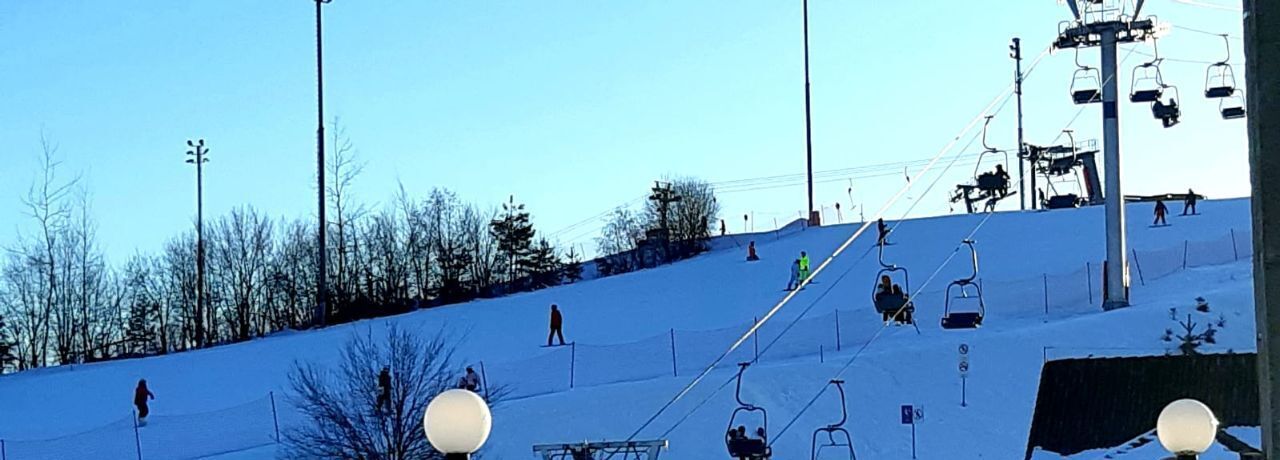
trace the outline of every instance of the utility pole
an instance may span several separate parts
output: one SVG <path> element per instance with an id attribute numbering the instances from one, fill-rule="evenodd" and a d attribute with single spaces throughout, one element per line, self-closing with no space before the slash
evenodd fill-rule
<path id="1" fill-rule="evenodd" d="M 808 195 L 809 225 L 814 226 L 820 225 L 821 217 L 820 212 L 816 210 L 814 206 L 813 183 L 812 150 L 811 107 L 809 65 L 808 15 L 807 0 L 803 0 L 804 63 L 805 93 L 806 142 L 807 189 Z"/>
<path id="2" fill-rule="evenodd" d="M 203 347 L 205 335 L 203 326 L 205 285 L 204 279 L 205 265 L 205 254 L 203 238 L 203 222 L 202 215 L 203 207 L 202 192 L 203 188 L 202 181 L 202 166 L 209 160 L 204 156 L 208 153 L 203 138 L 195 142 L 187 139 L 187 145 L 193 150 L 189 150 L 185 153 L 193 158 L 187 158 L 186 163 L 195 165 L 197 174 L 197 219 L 196 264 L 197 275 L 196 290 L 196 302 L 194 332 L 196 347 Z"/>
<path id="3" fill-rule="evenodd" d="M 1280 184 L 1273 179 L 1280 173 L 1280 134 L 1273 126 L 1280 118 L 1280 109 L 1271 98 L 1280 97 L 1280 18 L 1280 7 L 1273 2 L 1254 0 L 1244 0 L 1245 79 L 1247 102 L 1253 238 L 1254 295 L 1256 315 L 1258 376 L 1263 458 L 1280 459 L 1280 344 L 1280 232 L 1272 233 L 1270 229 L 1280 228 Z"/>
<path id="4" fill-rule="evenodd" d="M 655 181 L 655 185 L 652 189 L 652 195 L 648 198 L 657 203 L 659 211 L 659 228 L 665 232 L 669 232 L 668 219 L 669 204 L 675 202 L 681 201 L 681 197 L 676 195 L 672 188 L 672 184 L 658 181 Z"/>
<path id="5" fill-rule="evenodd" d="M 1057 49 L 1068 48 L 1101 47 L 1102 93 L 1104 149 L 1106 234 L 1107 238 L 1103 309 L 1108 310 L 1129 306 L 1128 293 L 1129 284 L 1124 202 L 1121 184 L 1121 163 L 1119 133 L 1117 58 L 1117 45 L 1154 39 L 1156 25 L 1153 19 L 1129 19 L 1119 9 L 1108 9 L 1106 3 L 1093 0 L 1067 0 L 1075 21 L 1060 33 L 1054 45 Z M 1144 1 L 1138 0 L 1132 18 L 1139 18 Z"/>
<path id="6" fill-rule="evenodd" d="M 1026 194 L 1025 187 L 1026 181 L 1024 164 L 1027 160 L 1023 134 L 1023 95 L 1022 86 L 1023 82 L 1021 46 L 1020 38 L 1014 37 L 1010 46 L 1011 56 L 1016 62 L 1015 79 L 1015 91 L 1017 99 L 1017 132 L 1018 152 L 1017 157 L 1019 162 L 1018 166 L 1019 182 L 1020 210 L 1026 210 Z M 1034 166 L 1032 175 L 1034 181 Z"/>
<path id="7" fill-rule="evenodd" d="M 317 112 L 318 116 L 317 133 L 317 187 L 318 209 L 317 257 L 316 303 L 313 322 L 316 327 L 324 326 L 327 313 L 327 255 L 326 234 L 327 227 L 325 197 L 325 161 L 323 97 L 322 30 L 322 6 L 333 0 L 315 0 L 317 76 Z"/>

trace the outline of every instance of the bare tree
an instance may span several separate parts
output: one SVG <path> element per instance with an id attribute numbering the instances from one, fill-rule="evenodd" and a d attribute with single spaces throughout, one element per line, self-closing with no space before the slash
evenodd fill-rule
<path id="1" fill-rule="evenodd" d="M 66 286 L 60 282 L 66 279 L 59 275 L 66 273 L 66 263 L 60 255 L 73 210 L 68 199 L 78 179 L 62 180 L 57 173 L 61 162 L 56 158 L 58 149 L 42 132 L 41 137 L 41 172 L 22 201 L 28 216 L 34 220 L 37 234 L 23 249 L 23 259 L 40 274 L 39 283 L 35 287 L 39 294 L 39 303 L 24 303 L 23 308 L 36 310 L 29 324 L 37 328 L 30 340 L 31 366 L 36 367 L 45 365 L 51 339 L 62 338 L 63 334 L 54 335 L 54 314 L 59 314 L 58 331 L 70 336 L 73 329 L 69 312 L 65 311 Z M 59 341 L 59 356 L 65 363 L 70 354 L 70 347 Z"/>
<path id="2" fill-rule="evenodd" d="M 430 446 L 421 428 L 421 421 L 427 405 L 434 396 L 451 387 L 458 374 L 458 368 L 453 361 L 454 349 L 442 334 L 426 337 L 391 326 L 382 339 L 375 339 L 371 332 L 351 337 L 344 347 L 341 360 L 334 369 L 313 363 L 296 364 L 290 375 L 295 404 L 309 419 L 304 425 L 287 432 L 287 454 L 293 458 L 331 458 L 404 460 L 411 459 L 439 459 L 444 458 Z M 378 374 L 385 365 L 391 374 L 390 405 L 379 407 Z M 491 407 L 500 398 L 490 389 Z"/>
<path id="3" fill-rule="evenodd" d="M 213 227 L 212 237 L 208 243 L 211 248 L 210 272 L 214 281 L 214 304 L 224 307 L 224 317 L 234 340 L 246 340 L 257 334 L 264 332 L 260 327 L 257 307 L 261 304 L 262 292 L 266 286 L 268 263 L 273 244 L 271 222 L 258 214 L 253 208 L 237 208 L 228 216 L 218 220 Z"/>
<path id="4" fill-rule="evenodd" d="M 602 230 L 600 236 L 596 238 L 597 250 L 602 255 L 607 255 L 623 253 L 636 249 L 639 243 L 644 237 L 645 224 L 641 217 L 624 207 L 618 207 L 605 220 L 605 225 Z"/>
<path id="5" fill-rule="evenodd" d="M 339 305 L 330 306 L 336 310 L 348 303 L 356 289 L 356 279 L 360 274 L 359 267 L 352 267 L 351 261 L 354 252 L 358 252 L 356 225 L 366 212 L 365 205 L 355 202 L 352 189 L 356 180 L 363 170 L 364 163 L 359 161 L 351 141 L 339 119 L 335 117 L 333 123 L 333 133 L 331 157 L 326 160 L 327 174 L 331 179 L 326 188 L 327 202 L 330 207 L 330 222 L 326 225 L 333 234 L 332 249 L 336 256 L 336 265 L 333 269 L 332 299 Z"/>

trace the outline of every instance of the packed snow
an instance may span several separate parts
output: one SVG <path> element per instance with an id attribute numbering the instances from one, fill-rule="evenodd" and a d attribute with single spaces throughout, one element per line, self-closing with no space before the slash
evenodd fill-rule
<path id="1" fill-rule="evenodd" d="M 663 458 L 727 458 L 723 437 L 735 404 L 732 381 L 738 361 L 759 360 L 745 372 L 743 399 L 768 409 L 770 438 L 778 458 L 808 457 L 813 430 L 839 419 L 838 398 L 829 391 L 800 413 L 843 367 L 850 419 L 847 425 L 861 458 L 910 458 L 913 430 L 899 420 L 901 404 L 924 409 L 915 431 L 918 458 L 1018 458 L 1024 454 L 1042 363 L 1062 357 L 1164 354 L 1172 345 L 1160 340 L 1174 307 L 1187 314 L 1201 295 L 1213 306 L 1205 320 L 1226 320 L 1211 350 L 1254 350 L 1249 200 L 1202 201 L 1199 216 L 1170 216 L 1171 227 L 1147 227 L 1151 204 L 1128 205 L 1133 307 L 1105 313 L 1098 306 L 1104 245 L 1103 208 L 949 216 L 893 222 L 885 260 L 908 268 L 919 327 L 885 325 L 869 303 L 878 269 L 874 224 L 711 374 L 636 437 L 669 439 L 670 449 Z M 248 342 L 165 356 L 36 370 L 0 377 L 0 434 L 8 460 L 59 458 L 135 458 L 139 447 L 147 459 L 255 459 L 276 457 L 274 403 L 282 431 L 302 421 L 290 407 L 287 373 L 294 362 L 334 362 L 343 343 L 353 334 L 380 331 L 388 325 L 451 334 L 468 363 L 482 363 L 490 382 L 512 387 L 513 397 L 495 409 L 493 433 L 483 451 L 491 458 L 531 458 L 533 444 L 625 439 L 784 296 L 790 262 L 806 250 L 815 268 L 860 227 L 855 223 L 717 238 L 710 253 L 672 265 L 496 299 L 477 301 L 313 331 L 281 334 Z M 987 315 L 982 329 L 946 332 L 939 327 L 946 283 L 970 273 L 969 254 L 958 243 L 975 230 Z M 135 437 L 130 413 L 133 385 L 145 377 L 156 396 L 148 425 Z M 544 348 L 549 304 L 559 304 L 572 347 Z M 963 343 L 971 349 L 963 406 L 957 347 Z M 755 240 L 761 261 L 745 262 L 747 242 Z"/>

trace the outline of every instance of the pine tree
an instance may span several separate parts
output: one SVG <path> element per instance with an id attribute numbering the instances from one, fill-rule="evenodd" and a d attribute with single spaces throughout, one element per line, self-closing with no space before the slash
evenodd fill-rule
<path id="1" fill-rule="evenodd" d="M 531 253 L 535 231 L 531 222 L 529 213 L 524 210 L 524 204 L 515 204 L 513 195 L 507 204 L 503 204 L 503 216 L 491 223 L 490 231 L 498 243 L 498 250 L 507 257 L 509 277 L 507 281 L 514 281 L 524 274 L 531 273 L 528 260 Z"/>
<path id="2" fill-rule="evenodd" d="M 531 252 L 525 263 L 528 271 L 532 274 L 535 287 L 548 287 L 560 284 L 562 279 L 561 275 L 563 268 L 563 264 L 556 253 L 555 248 L 545 239 L 540 239 Z"/>
<path id="3" fill-rule="evenodd" d="M 576 282 L 582 280 L 582 266 L 581 255 L 576 252 L 572 246 L 566 255 L 566 259 L 564 262 L 562 271 L 564 280 L 570 283 Z"/>

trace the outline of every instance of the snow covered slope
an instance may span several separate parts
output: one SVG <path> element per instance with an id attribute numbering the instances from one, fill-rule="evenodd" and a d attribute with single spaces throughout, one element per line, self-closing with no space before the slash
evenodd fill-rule
<path id="1" fill-rule="evenodd" d="M 1218 349 L 1252 350 L 1253 330 L 1248 200 L 1202 202 L 1200 217 L 1171 217 L 1172 227 L 1147 228 L 1151 205 L 1130 205 L 1130 244 L 1134 251 L 1132 308 L 1103 313 L 1099 307 L 1099 264 L 1103 257 L 1102 208 L 995 214 L 976 232 L 988 317 L 981 331 L 942 331 L 938 325 L 946 283 L 969 272 L 968 252 L 955 252 L 958 242 L 985 219 L 981 214 L 903 221 L 891 235 L 886 260 L 909 268 L 920 328 L 884 326 L 869 303 L 877 265 L 872 227 L 736 353 L 638 436 L 671 439 L 669 458 L 725 458 L 723 435 L 733 408 L 733 362 L 760 357 L 747 372 L 743 398 L 769 409 L 771 431 L 779 458 L 807 457 L 812 429 L 838 419 L 835 395 L 828 393 L 797 417 L 811 399 L 847 363 L 849 423 L 859 454 L 867 458 L 906 458 L 910 453 L 910 428 L 899 424 L 899 405 L 924 406 L 926 416 L 917 427 L 919 458 L 1015 458 L 1023 454 L 1043 360 L 1091 354 L 1159 354 L 1167 344 L 1160 341 L 1173 306 L 1188 311 L 1194 297 L 1205 296 L 1228 324 L 1219 335 Z M 487 450 L 493 458 L 531 458 L 531 444 L 626 438 L 784 295 L 789 264 L 803 249 L 817 265 L 858 228 L 852 224 L 795 231 L 739 236 L 718 241 L 713 252 L 673 265 L 556 288 L 301 333 L 283 334 L 250 342 L 161 357 L 45 369 L 0 377 L 0 439 L 7 440 L 9 459 L 81 457 L 75 445 L 94 445 L 96 459 L 135 454 L 130 399 L 137 378 L 146 378 L 156 395 L 153 423 L 144 430 L 145 458 L 193 458 L 239 450 L 229 458 L 274 458 L 269 391 L 287 413 L 287 371 L 294 361 L 332 361 L 348 336 L 389 325 L 454 332 L 470 362 L 484 361 L 490 380 L 514 387 L 516 398 L 499 408 Z M 558 303 L 565 314 L 565 333 L 577 348 L 542 349 L 550 303 Z M 964 342 L 972 348 L 967 407 L 961 407 L 956 347 Z M 762 261 L 744 262 L 746 241 L 755 240 Z M 82 433 L 86 434 L 43 442 L 31 441 Z M 283 429 L 295 420 L 283 416 Z"/>

